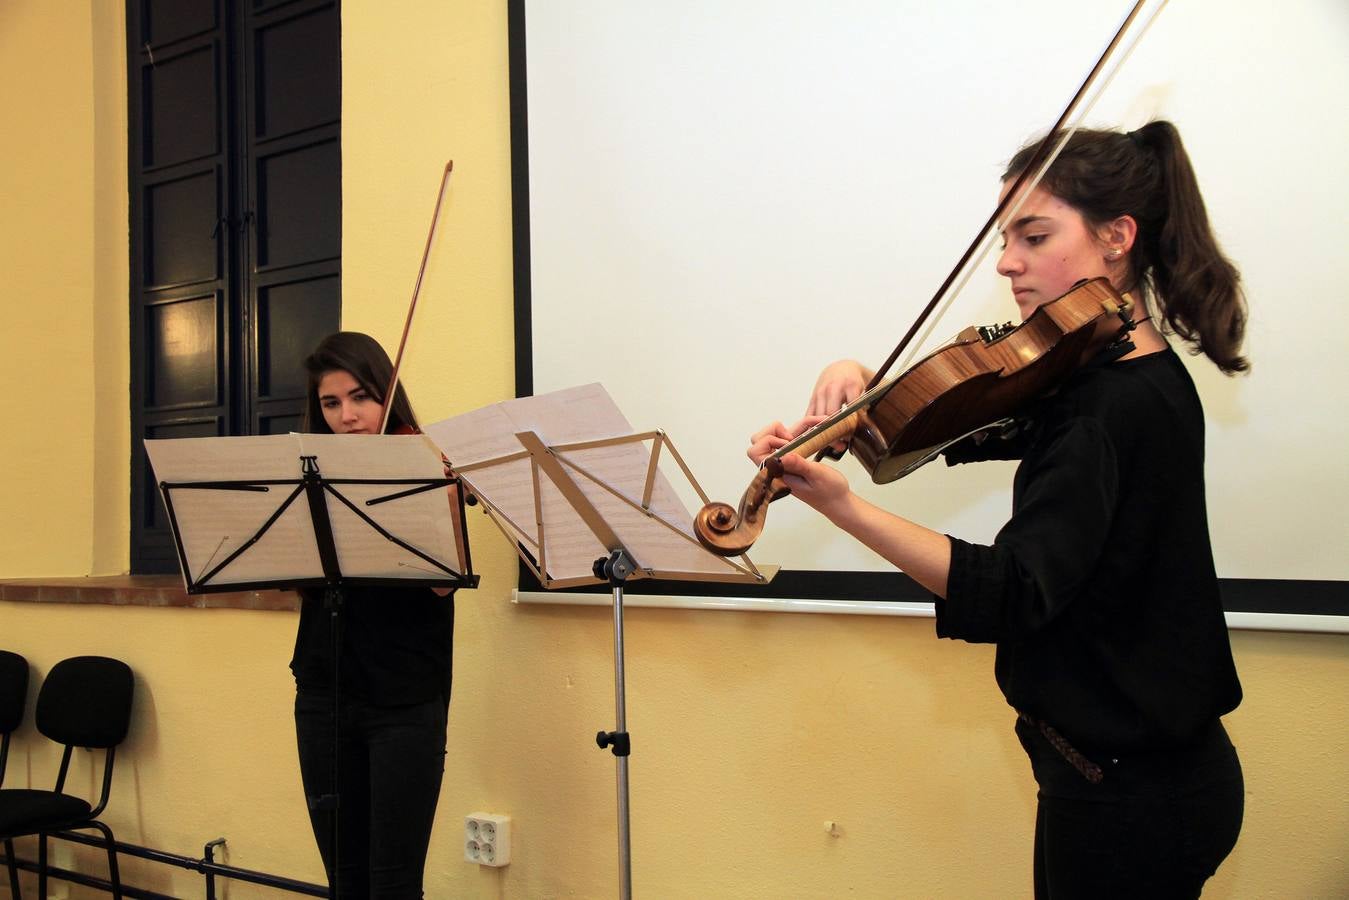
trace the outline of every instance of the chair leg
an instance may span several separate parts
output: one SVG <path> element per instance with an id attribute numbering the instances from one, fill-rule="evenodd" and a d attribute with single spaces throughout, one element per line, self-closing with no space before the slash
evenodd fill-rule
<path id="1" fill-rule="evenodd" d="M 12 840 L 7 838 L 4 842 L 5 851 L 8 863 L 8 870 L 11 892 L 14 900 L 21 900 L 21 894 L 18 880 L 17 869 L 15 862 L 15 852 Z"/>
<path id="2" fill-rule="evenodd" d="M 39 833 L 38 838 L 38 866 L 39 900 L 48 900 L 47 887 L 47 843 L 48 839 L 46 833 Z"/>
<path id="3" fill-rule="evenodd" d="M 113 900 L 122 900 L 122 894 L 116 854 L 115 840 L 112 830 L 102 822 L 95 821 L 88 824 L 92 827 L 97 828 L 103 835 L 107 848 L 109 869 Z"/>

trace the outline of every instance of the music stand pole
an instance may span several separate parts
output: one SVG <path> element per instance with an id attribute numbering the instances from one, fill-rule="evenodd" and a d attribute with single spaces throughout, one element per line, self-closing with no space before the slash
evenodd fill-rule
<path id="1" fill-rule="evenodd" d="M 615 662 L 616 731 L 598 733 L 595 740 L 601 749 L 609 748 L 616 758 L 619 849 L 620 900 L 631 900 L 631 867 L 628 776 L 628 760 L 631 750 L 630 737 L 626 729 L 624 663 L 623 584 L 634 569 L 633 562 L 623 549 L 611 551 L 610 557 L 597 559 L 593 567 L 596 577 L 609 582 L 613 591 Z"/>
<path id="2" fill-rule="evenodd" d="M 316 810 L 327 810 L 330 822 L 329 855 L 332 866 L 328 896 L 330 900 L 338 900 L 341 800 L 340 782 L 341 694 L 340 675 L 342 613 L 345 597 L 333 530 L 327 508 L 322 476 L 315 455 L 301 455 L 302 483 L 314 528 L 315 540 L 327 584 L 324 590 L 324 602 L 329 615 L 329 651 L 331 655 L 331 680 L 332 750 L 329 762 L 331 783 L 329 793 L 308 798 Z"/>

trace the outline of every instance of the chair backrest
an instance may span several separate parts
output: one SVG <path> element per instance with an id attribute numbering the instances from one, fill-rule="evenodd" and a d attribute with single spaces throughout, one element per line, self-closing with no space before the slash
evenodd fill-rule
<path id="1" fill-rule="evenodd" d="M 35 719 L 38 730 L 49 739 L 65 745 L 89 748 L 111 748 L 121 743 L 128 733 L 134 679 L 130 668 L 122 661 L 98 656 L 84 656 L 66 659 L 53 666 L 43 683 L 38 696 Z"/>
<path id="2" fill-rule="evenodd" d="M 0 735 L 7 735 L 16 730 L 21 724 L 26 703 L 29 673 L 29 667 L 25 657 L 9 651 L 0 651 Z"/>
<path id="3" fill-rule="evenodd" d="M 8 651 L 0 651 L 0 785 L 4 782 L 11 735 L 21 724 L 26 701 L 29 673 L 28 662 L 21 655 Z"/>

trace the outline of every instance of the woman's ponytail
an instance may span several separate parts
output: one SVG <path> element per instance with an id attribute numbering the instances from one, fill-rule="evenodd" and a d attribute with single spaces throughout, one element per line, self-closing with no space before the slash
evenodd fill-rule
<path id="1" fill-rule="evenodd" d="M 1102 225 L 1129 214 L 1138 223 L 1138 234 L 1129 258 L 1134 282 L 1152 294 L 1166 327 L 1194 346 L 1228 374 L 1249 370 L 1249 363 L 1240 353 L 1246 322 L 1246 306 L 1237 269 L 1222 252 L 1214 236 L 1191 163 L 1175 126 L 1159 119 L 1133 132 L 1081 129 L 1075 132 L 1041 181 L 1043 187 L 1078 210 L 1090 225 Z M 1025 168 L 1039 141 L 1022 148 L 1009 164 L 1004 180 L 1012 179 Z"/>
<path id="2" fill-rule="evenodd" d="M 1154 121 L 1131 134 L 1142 150 L 1155 154 L 1160 170 L 1161 188 L 1165 192 L 1167 215 L 1161 220 L 1150 261 L 1149 277 L 1156 296 L 1161 297 L 1162 313 L 1169 328 L 1194 345 L 1228 374 L 1249 370 L 1249 362 L 1239 354 L 1246 324 L 1246 307 L 1236 267 L 1224 256 L 1214 236 L 1192 166 L 1176 128 L 1168 121 Z"/>

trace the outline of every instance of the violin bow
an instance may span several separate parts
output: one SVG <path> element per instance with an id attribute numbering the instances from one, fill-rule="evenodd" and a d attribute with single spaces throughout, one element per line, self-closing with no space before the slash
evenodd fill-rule
<path id="1" fill-rule="evenodd" d="M 877 394 L 887 389 L 884 377 L 943 299 L 952 300 L 968 279 L 973 269 L 970 260 L 987 252 L 987 236 L 1004 217 L 1014 215 L 1057 157 L 1121 65 L 1168 1 L 1160 0 L 1150 14 L 1125 52 L 1108 72 L 1090 102 L 1081 109 L 1078 120 L 1064 132 L 1064 126 L 1105 69 L 1114 53 L 1149 0 L 1137 0 L 1114 35 L 1051 129 L 1041 141 L 1031 159 L 1006 192 L 974 239 L 901 340 L 858 397 L 770 454 L 769 459 L 779 458 L 810 442 L 819 443 L 815 439 L 819 433 L 834 426 L 859 410 L 867 408 Z M 825 447 L 817 457 L 842 458 L 841 452 Z M 950 289 L 960 279 L 954 292 Z"/>
<path id="2" fill-rule="evenodd" d="M 446 165 L 443 172 L 432 218 L 404 326 L 394 362 L 389 384 L 384 394 L 384 408 L 379 431 L 380 435 L 385 432 L 392 409 L 399 378 L 401 364 L 415 313 L 419 296 L 438 225 L 442 207 L 453 168 L 453 160 L 449 160 Z"/>

